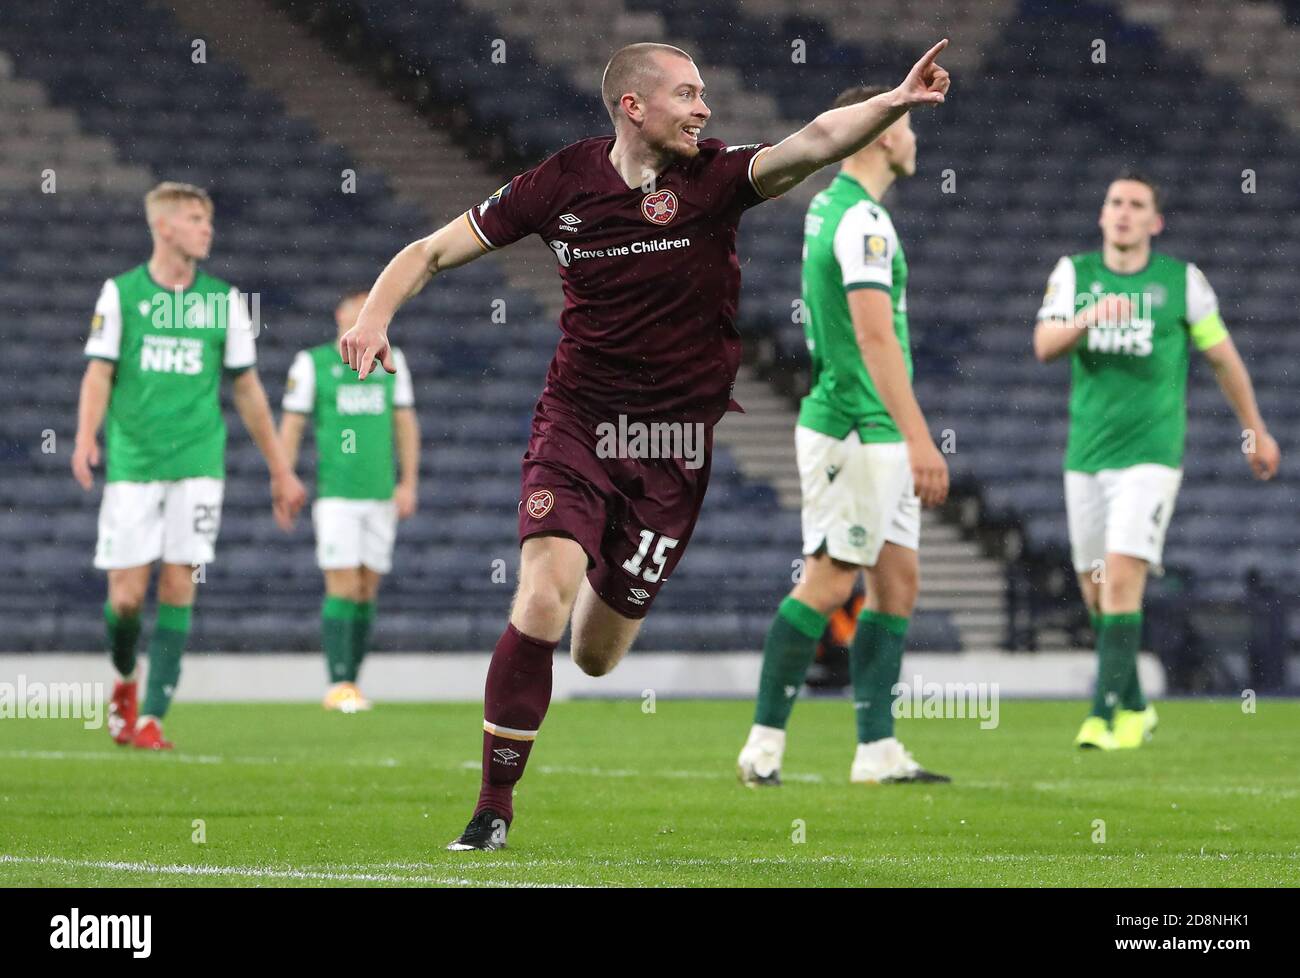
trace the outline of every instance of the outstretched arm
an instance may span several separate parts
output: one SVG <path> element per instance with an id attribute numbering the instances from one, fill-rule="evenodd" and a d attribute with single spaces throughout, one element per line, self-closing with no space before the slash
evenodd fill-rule
<path id="1" fill-rule="evenodd" d="M 754 161 L 753 178 L 767 197 L 779 196 L 825 166 L 848 157 L 873 141 L 909 110 L 918 106 L 942 104 L 949 87 L 949 73 L 933 61 L 949 42 L 945 38 L 929 50 L 916 64 L 902 83 L 894 90 L 853 105 L 832 109 L 822 113 L 806 126 L 763 153 Z"/>
<path id="2" fill-rule="evenodd" d="M 422 289 L 432 277 L 442 271 L 463 265 L 486 253 L 463 214 L 433 234 L 409 244 L 392 259 L 375 282 L 355 324 L 339 341 L 339 353 L 363 381 L 372 370 L 376 358 L 390 374 L 396 371 L 387 337 L 387 328 L 398 308 Z"/>
<path id="3" fill-rule="evenodd" d="M 1270 480 L 1277 471 L 1280 459 L 1280 450 L 1276 441 L 1268 431 L 1258 407 L 1250 376 L 1246 367 L 1230 336 L 1204 350 L 1204 354 L 1214 371 L 1220 387 L 1243 427 L 1243 437 L 1249 439 L 1243 448 L 1249 464 L 1257 479 Z"/>

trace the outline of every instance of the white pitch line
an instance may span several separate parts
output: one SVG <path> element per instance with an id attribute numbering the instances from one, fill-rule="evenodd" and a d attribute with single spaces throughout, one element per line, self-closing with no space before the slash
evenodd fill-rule
<path id="1" fill-rule="evenodd" d="M 157 762 L 184 764 L 273 766 L 287 763 L 330 766 L 477 772 L 482 769 L 480 760 L 466 760 L 459 763 L 405 763 L 393 758 L 340 760 L 332 761 L 311 757 L 240 756 L 198 755 L 170 752 L 157 752 Z M 735 774 L 728 770 L 665 769 L 649 770 L 537 764 L 529 768 L 530 772 L 544 775 L 575 776 L 618 779 L 637 778 L 656 779 L 734 780 Z M 1300 798 L 1300 789 L 1278 786 L 1176 783 L 1149 786 L 1171 794 L 1208 795 L 1236 795 L 1282 800 Z M 981 790 L 1032 790 L 1046 793 L 1088 790 L 1098 787 L 1094 782 L 1063 780 L 1022 783 L 998 780 L 958 780 L 948 790 L 963 788 Z M 95 761 L 125 761 L 136 755 L 127 752 L 12 750 L 0 752 L 0 759 Z M 828 784 L 827 778 L 817 773 L 792 772 L 781 775 L 785 781 L 811 784 Z"/>
<path id="2" fill-rule="evenodd" d="M 194 755 L 170 752 L 157 754 L 158 760 L 164 763 L 215 765 L 222 764 L 263 766 L 296 763 L 337 766 L 393 768 L 406 767 L 420 769 L 481 771 L 481 760 L 468 760 L 458 763 L 417 763 L 405 764 L 395 759 L 322 761 L 318 758 L 276 757 L 226 757 L 211 755 Z M 736 776 L 728 770 L 686 770 L 674 769 L 643 771 L 637 770 L 555 765 L 536 765 L 529 768 L 530 772 L 552 775 L 570 775 L 611 778 L 650 778 L 732 780 Z M 124 761 L 134 755 L 109 751 L 60 751 L 12 750 L 0 752 L 0 759 L 78 761 Z M 824 781 L 821 775 L 814 773 L 793 773 L 786 780 L 818 784 Z"/>
<path id="3" fill-rule="evenodd" d="M 388 873 L 355 873 L 336 871 L 274 870 L 256 866 L 200 866 L 188 864 L 157 864 L 146 862 L 79 860 L 47 856 L 18 856 L 0 853 L 0 865 L 13 864 L 52 866 L 171 876 L 256 878 L 295 881 L 384 883 L 412 883 L 430 885 L 512 887 L 530 888 L 574 885 L 499 881 L 483 879 L 475 880 L 462 877 L 417 876 Z"/>

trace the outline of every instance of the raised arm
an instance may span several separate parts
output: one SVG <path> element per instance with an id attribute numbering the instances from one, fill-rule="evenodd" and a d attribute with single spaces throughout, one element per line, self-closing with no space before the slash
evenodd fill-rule
<path id="1" fill-rule="evenodd" d="M 765 196 L 776 197 L 795 186 L 819 169 L 848 157 L 873 141 L 913 107 L 942 104 L 950 83 L 948 72 L 935 63 L 935 58 L 949 43 L 944 39 L 931 48 L 914 66 L 901 84 L 893 90 L 860 103 L 823 112 L 800 130 L 761 154 L 754 162 L 753 177 Z"/>
<path id="2" fill-rule="evenodd" d="M 466 264 L 487 252 L 473 233 L 463 213 L 433 234 L 407 245 L 386 266 L 371 289 L 356 323 L 339 341 L 339 354 L 363 380 L 371 371 L 377 358 L 389 373 L 396 372 L 387 335 L 388 325 L 399 307 L 416 294 L 439 272 Z"/>
<path id="3" fill-rule="evenodd" d="M 1130 301 L 1123 295 L 1105 295 L 1094 303 L 1090 303 L 1069 318 L 1043 317 L 1037 321 L 1033 337 L 1033 345 L 1036 358 L 1045 364 L 1072 351 L 1092 326 L 1098 323 L 1115 323 L 1127 321 L 1130 311 Z"/>

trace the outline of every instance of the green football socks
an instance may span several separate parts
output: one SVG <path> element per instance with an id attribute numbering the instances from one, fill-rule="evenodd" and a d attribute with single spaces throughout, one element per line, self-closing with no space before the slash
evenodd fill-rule
<path id="1" fill-rule="evenodd" d="M 354 665 L 354 646 L 356 631 L 357 601 L 327 594 L 322 605 L 322 643 L 326 658 L 330 681 L 334 683 L 351 682 L 355 678 Z"/>
<path id="2" fill-rule="evenodd" d="M 179 679 L 182 657 L 191 627 L 192 607 L 159 604 L 155 626 L 148 650 L 149 662 L 145 699 L 139 715 L 161 718 L 166 714 Z"/>
<path id="3" fill-rule="evenodd" d="M 893 736 L 894 729 L 893 702 L 893 688 L 898 681 L 909 618 L 864 609 L 859 616 L 855 633 L 849 649 L 850 669 L 854 695 L 854 709 L 859 743 L 867 743 Z"/>
<path id="4" fill-rule="evenodd" d="M 354 620 L 349 681 L 356 682 L 359 676 L 361 664 L 369 650 L 369 642 L 371 627 L 375 615 L 376 601 L 355 602 L 356 613 Z"/>
<path id="5" fill-rule="evenodd" d="M 828 618 L 792 596 L 787 596 L 780 605 L 766 636 L 754 724 L 784 729 L 815 653 L 817 644 L 827 627 Z"/>
<path id="6" fill-rule="evenodd" d="M 110 603 L 106 601 L 103 608 L 106 630 L 106 642 L 114 668 L 123 679 L 131 678 L 136 670 L 138 641 L 141 630 L 141 618 L 139 614 L 128 616 L 119 616 L 113 609 Z"/>
<path id="7" fill-rule="evenodd" d="M 1140 647 L 1142 617 L 1141 612 L 1119 614 L 1100 614 L 1097 631 L 1097 677 L 1091 713 L 1111 722 L 1116 707 L 1121 705 L 1125 709 L 1146 709 L 1137 678 L 1137 655 Z"/>

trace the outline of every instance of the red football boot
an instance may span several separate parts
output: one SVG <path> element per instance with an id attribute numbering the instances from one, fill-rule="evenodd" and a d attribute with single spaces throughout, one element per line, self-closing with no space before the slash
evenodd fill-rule
<path id="1" fill-rule="evenodd" d="M 154 718 L 149 718 L 137 729 L 131 742 L 134 747 L 143 749 L 156 750 L 169 750 L 173 748 L 172 742 L 163 739 L 161 726 L 158 720 Z"/>
<path id="2" fill-rule="evenodd" d="M 113 740 L 120 745 L 127 745 L 133 740 L 138 714 L 137 684 L 135 680 L 129 681 L 118 680 L 115 684 L 109 706 L 107 725 Z"/>

